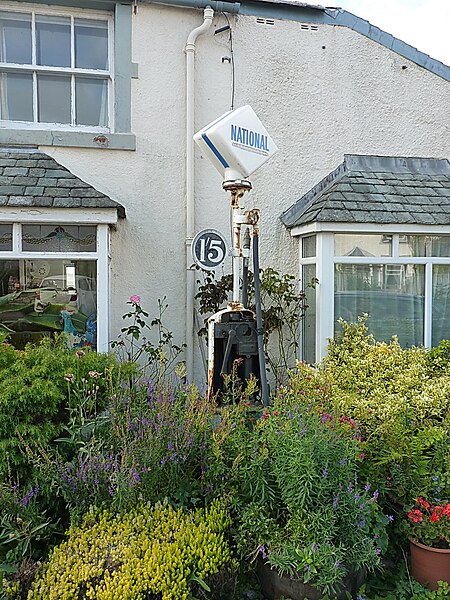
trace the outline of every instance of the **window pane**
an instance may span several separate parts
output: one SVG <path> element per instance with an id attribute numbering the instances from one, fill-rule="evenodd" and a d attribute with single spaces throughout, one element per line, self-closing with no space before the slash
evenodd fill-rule
<path id="1" fill-rule="evenodd" d="M 62 333 L 66 346 L 70 348 L 87 346 L 96 347 L 96 329 L 97 313 L 96 290 L 96 261 L 40 260 L 0 260 L 0 324 L 11 330 L 10 340 L 16 347 L 23 348 L 27 342 L 35 342 L 43 337 Z"/>
<path id="2" fill-rule="evenodd" d="M 450 236 L 446 235 L 440 236 L 429 236 L 430 243 L 429 245 L 430 255 L 436 257 L 450 257 Z"/>
<path id="3" fill-rule="evenodd" d="M 432 305 L 432 346 L 438 345 L 441 340 L 445 339 L 450 340 L 450 265 L 433 265 Z"/>
<path id="4" fill-rule="evenodd" d="M 33 121 L 32 82 L 32 74 L 6 73 L 0 73 L 0 116 L 3 120 L 26 121 Z"/>
<path id="5" fill-rule="evenodd" d="M 71 67 L 70 19 L 65 17 L 57 17 L 36 15 L 36 60 L 38 65 Z"/>
<path id="6" fill-rule="evenodd" d="M 57 226 L 53 225 L 22 225 L 22 250 L 30 252 L 92 252 L 96 251 L 96 226 L 85 226 L 71 225 Z"/>
<path id="7" fill-rule="evenodd" d="M 0 12 L 0 62 L 5 62 L 21 64 L 31 64 L 32 60 L 31 39 L 31 15 L 20 13 L 12 13 Z"/>
<path id="8" fill-rule="evenodd" d="M 38 122 L 59 123 L 71 123 L 71 81 L 70 77 L 38 74 L 37 78 L 38 82 Z"/>
<path id="9" fill-rule="evenodd" d="M 104 70 L 108 69 L 108 23 L 104 21 L 81 19 L 75 19 L 75 65 L 77 68 L 100 69 Z"/>
<path id="10" fill-rule="evenodd" d="M 108 123 L 107 115 L 108 93 L 108 83 L 107 79 L 76 78 L 76 123 L 82 125 L 89 125 L 106 127 Z"/>
<path id="11" fill-rule="evenodd" d="M 311 235 L 313 236 L 309 236 L 302 238 L 302 257 L 306 258 L 307 257 L 315 257 L 316 255 L 316 235 Z"/>
<path id="12" fill-rule="evenodd" d="M 356 234 L 335 234 L 334 239 L 335 250 L 334 252 L 335 256 L 392 256 L 392 235 Z"/>
<path id="13" fill-rule="evenodd" d="M 12 225 L 8 224 L 0 224 L 0 251 L 12 251 Z"/>
<path id="14" fill-rule="evenodd" d="M 424 299 L 424 265 L 352 265 L 336 264 L 335 269 L 335 333 L 342 331 L 336 320 L 341 317 L 350 322 L 356 322 L 358 317 L 365 313 L 369 315 L 367 325 L 377 340 L 389 342 L 393 335 L 397 335 L 401 346 L 423 345 Z"/>
<path id="15" fill-rule="evenodd" d="M 426 256 L 427 236 L 423 235 L 399 235 L 399 255 L 402 256 L 413 257 L 411 256 L 422 257 Z"/>
<path id="16" fill-rule="evenodd" d="M 316 337 L 316 291 L 315 287 L 307 287 L 307 284 L 316 278 L 316 267 L 313 263 L 312 265 L 304 265 L 302 269 L 302 274 L 303 288 L 306 294 L 306 303 L 308 307 L 305 313 L 302 324 L 302 359 L 311 364 L 313 364 L 316 360 L 316 347 L 315 343 Z"/>
<path id="17" fill-rule="evenodd" d="M 450 236 L 446 235 L 405 235 L 400 237 L 400 256 L 413 256 L 428 257 L 432 256 L 437 257 L 450 257 Z"/>

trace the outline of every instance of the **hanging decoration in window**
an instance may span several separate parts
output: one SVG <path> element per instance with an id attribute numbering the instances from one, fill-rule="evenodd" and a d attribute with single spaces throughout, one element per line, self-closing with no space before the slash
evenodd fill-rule
<path id="1" fill-rule="evenodd" d="M 24 251 L 39 252 L 45 251 L 52 252 L 94 252 L 96 249 L 96 226 L 68 226 L 64 227 L 60 226 L 34 225 L 24 225 L 22 235 L 22 247 Z"/>

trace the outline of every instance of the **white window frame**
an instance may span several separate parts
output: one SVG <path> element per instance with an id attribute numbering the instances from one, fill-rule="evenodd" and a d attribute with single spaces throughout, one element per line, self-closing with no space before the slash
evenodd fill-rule
<path id="1" fill-rule="evenodd" d="M 46 260 L 59 259 L 96 261 L 97 291 L 97 352 L 108 352 L 110 348 L 110 246 L 109 224 L 117 221 L 116 210 L 107 210 L 100 214 L 86 215 L 86 212 L 78 211 L 74 214 L 63 210 L 57 211 L 36 211 L 34 215 L 27 215 L 26 219 L 18 209 L 14 219 L 0 213 L 0 223 L 5 224 L 12 224 L 12 250 L 0 251 L 0 260 Z M 69 225 L 95 225 L 97 229 L 96 252 L 31 252 L 22 250 L 22 225 L 39 224 Z"/>
<path id="2" fill-rule="evenodd" d="M 32 37 L 32 64 L 28 65 L 0 62 L 0 72 L 25 73 L 33 73 L 33 121 L 15 121 L 0 118 L 0 128 L 28 129 L 46 130 L 108 133 L 114 130 L 115 125 L 114 102 L 114 19 L 112 14 L 101 11 L 72 8 L 68 9 L 60 7 L 45 6 L 41 8 L 34 4 L 10 3 L 0 4 L 0 11 L 5 12 L 23 13 L 31 15 L 33 31 L 36 15 L 69 17 L 71 21 L 71 61 L 74 66 L 74 20 L 78 18 L 107 22 L 108 30 L 108 70 L 101 70 L 77 68 L 73 66 L 69 67 L 55 67 L 36 65 L 36 42 L 34 33 Z M 62 74 L 71 76 L 71 123 L 48 123 L 38 121 L 37 90 L 37 82 L 36 77 L 37 73 Z M 107 122 L 107 127 L 100 126 L 80 125 L 75 123 L 75 75 L 90 77 L 97 79 L 107 79 L 108 83 Z"/>
<path id="3" fill-rule="evenodd" d="M 399 255 L 399 240 L 401 235 L 450 235 L 450 226 L 392 225 L 361 224 L 354 226 L 343 223 L 314 223 L 309 225 L 296 227 L 292 231 L 292 236 L 299 236 L 299 249 L 300 279 L 302 274 L 302 266 L 308 264 L 316 264 L 316 274 L 318 282 L 316 289 L 316 361 L 322 360 L 326 355 L 328 340 L 334 338 L 334 273 L 336 264 L 375 264 L 379 265 L 420 264 L 424 265 L 425 271 L 424 312 L 424 334 L 423 345 L 431 348 L 432 338 L 432 301 L 433 265 L 450 265 L 450 257 L 408 257 Z M 392 257 L 377 257 L 334 256 L 334 233 L 350 234 L 354 235 L 363 234 L 392 235 Z M 302 258 L 302 238 L 316 233 L 316 257 Z"/>

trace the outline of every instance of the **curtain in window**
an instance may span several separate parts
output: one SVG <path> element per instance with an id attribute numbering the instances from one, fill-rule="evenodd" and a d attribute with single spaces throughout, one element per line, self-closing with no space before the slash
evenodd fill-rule
<path id="1" fill-rule="evenodd" d="M 450 265 L 433 265 L 432 301 L 432 346 L 437 346 L 442 339 L 450 339 Z"/>
<path id="2" fill-rule="evenodd" d="M 389 342 L 393 335 L 397 335 L 401 346 L 423 345 L 424 339 L 424 277 L 425 271 L 423 265 L 358 265 L 336 264 L 335 269 L 335 332 L 338 336 L 341 329 L 336 320 L 342 317 L 349 322 L 356 322 L 359 316 L 368 313 L 367 327 L 377 340 Z"/>

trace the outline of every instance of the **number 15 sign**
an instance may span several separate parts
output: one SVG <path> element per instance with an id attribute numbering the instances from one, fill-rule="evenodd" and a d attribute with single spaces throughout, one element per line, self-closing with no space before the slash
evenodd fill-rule
<path id="1" fill-rule="evenodd" d="M 195 263 L 205 270 L 212 270 L 220 266 L 223 262 L 227 254 L 227 245 L 224 236 L 218 231 L 211 229 L 204 229 L 196 235 L 192 242 L 192 253 Z"/>

